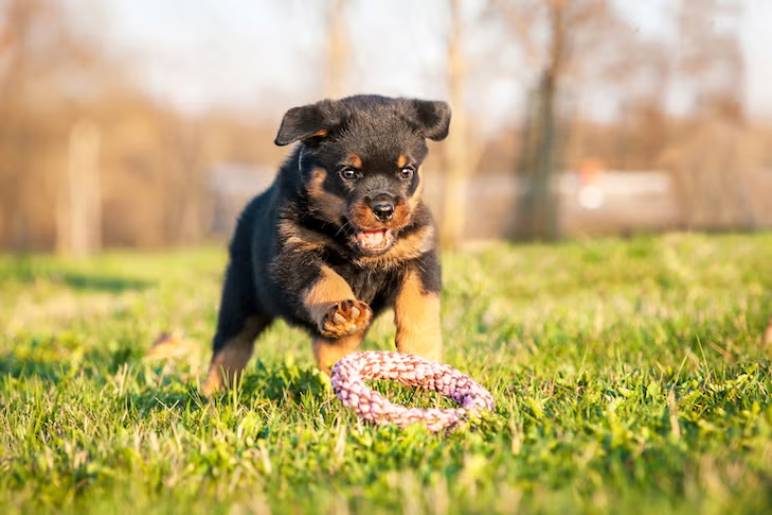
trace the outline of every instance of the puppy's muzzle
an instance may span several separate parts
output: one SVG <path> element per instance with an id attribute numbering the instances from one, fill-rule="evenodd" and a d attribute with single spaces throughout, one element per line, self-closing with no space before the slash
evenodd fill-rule
<path id="1" fill-rule="evenodd" d="M 387 222 L 393 217 L 395 209 L 395 202 L 392 195 L 385 193 L 381 193 L 371 198 L 367 196 L 366 200 L 368 205 L 377 219 L 382 222 Z"/>

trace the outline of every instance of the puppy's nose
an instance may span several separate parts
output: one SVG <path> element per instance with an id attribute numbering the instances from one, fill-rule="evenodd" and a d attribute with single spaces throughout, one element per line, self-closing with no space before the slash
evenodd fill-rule
<path id="1" fill-rule="evenodd" d="M 384 193 L 380 193 L 373 196 L 367 196 L 366 200 L 374 214 L 380 221 L 384 222 L 389 220 L 392 218 L 394 211 L 394 199 L 390 194 Z"/>
<path id="2" fill-rule="evenodd" d="M 387 221 L 391 219 L 393 215 L 394 211 L 394 203 L 390 200 L 379 200 L 374 202 L 373 201 L 371 208 L 376 217 L 381 221 Z"/>

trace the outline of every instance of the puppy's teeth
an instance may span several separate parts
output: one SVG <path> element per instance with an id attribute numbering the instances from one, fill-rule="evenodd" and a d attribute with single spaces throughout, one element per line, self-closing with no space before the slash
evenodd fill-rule
<path id="1" fill-rule="evenodd" d="M 357 234 L 356 237 L 358 244 L 365 249 L 374 249 L 382 247 L 386 243 L 388 231 L 386 230 L 378 230 L 376 231 L 364 231 Z"/>
<path id="2" fill-rule="evenodd" d="M 351 309 L 352 318 L 356 318 L 359 316 L 360 312 L 358 308 L 354 306 Z"/>

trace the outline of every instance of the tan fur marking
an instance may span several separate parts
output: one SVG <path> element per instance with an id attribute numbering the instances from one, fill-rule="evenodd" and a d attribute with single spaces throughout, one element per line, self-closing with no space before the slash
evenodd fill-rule
<path id="1" fill-rule="evenodd" d="M 305 293 L 303 297 L 303 304 L 313 320 L 319 325 L 323 323 L 325 315 L 339 302 L 345 300 L 355 300 L 355 296 L 348 283 L 338 274 L 333 270 L 327 266 L 322 266 L 320 277 Z"/>
<path id="2" fill-rule="evenodd" d="M 369 206 L 365 203 L 360 201 L 350 207 L 348 215 L 349 219 L 358 227 L 365 230 L 376 230 L 384 227 L 394 230 L 398 230 L 410 224 L 414 213 L 420 202 L 423 188 L 423 183 L 419 174 L 419 183 L 414 193 L 405 201 L 400 200 L 395 206 L 394 216 L 388 222 L 384 223 L 377 219 Z M 420 174 L 420 170 L 416 172 Z"/>
<path id="3" fill-rule="evenodd" d="M 392 221 L 395 227 L 403 227 L 409 224 L 412 218 L 414 212 L 420 202 L 423 189 L 423 182 L 420 175 L 420 170 L 416 170 L 415 174 L 418 174 L 418 186 L 411 196 L 407 198 L 406 202 L 399 202 L 395 207 L 395 212 Z"/>
<path id="4" fill-rule="evenodd" d="M 356 154 L 350 154 L 347 159 L 346 164 L 347 164 L 355 168 L 360 169 L 362 168 L 363 164 L 361 157 Z"/>
<path id="5" fill-rule="evenodd" d="M 410 269 L 404 278 L 395 302 L 395 322 L 397 327 L 396 346 L 399 352 L 415 354 L 434 360 L 442 360 L 442 339 L 440 323 L 440 300 L 437 294 L 424 291 L 420 277 L 416 271 Z"/>
<path id="6" fill-rule="evenodd" d="M 312 340 L 312 347 L 314 356 L 319 369 L 329 375 L 332 366 L 340 359 L 346 355 L 355 351 L 359 346 L 363 338 L 363 334 L 355 334 L 336 339 L 329 339 L 317 337 Z"/>
<path id="7" fill-rule="evenodd" d="M 350 208 L 349 217 L 357 227 L 366 230 L 374 230 L 382 228 L 384 225 L 375 216 L 370 207 L 363 202 L 357 202 Z"/>
<path id="8" fill-rule="evenodd" d="M 202 391 L 204 395 L 208 396 L 220 390 L 225 386 L 231 386 L 237 382 L 253 351 L 254 341 L 264 322 L 260 317 L 251 317 L 246 320 L 244 327 L 240 333 L 230 340 L 213 356 Z"/>
<path id="9" fill-rule="evenodd" d="M 354 261 L 358 266 L 367 267 L 378 267 L 388 269 L 395 268 L 405 261 L 416 258 L 428 251 L 431 250 L 434 244 L 434 228 L 430 225 L 426 225 L 412 234 L 405 237 L 399 238 L 392 248 L 382 254 L 374 256 L 360 256 Z"/>
<path id="10" fill-rule="evenodd" d="M 413 214 L 419 200 L 417 194 L 405 201 L 396 202 L 394 216 L 386 223 L 382 222 L 376 218 L 370 207 L 363 202 L 357 202 L 349 209 L 349 217 L 354 223 L 358 227 L 365 230 L 375 230 L 385 227 L 390 229 L 397 230 L 409 225 L 412 219 Z"/>
<path id="11" fill-rule="evenodd" d="M 300 226 L 289 220 L 282 220 L 278 226 L 278 230 L 283 246 L 288 250 L 302 252 L 312 252 L 323 249 L 325 246 L 338 247 L 337 244 L 324 235 Z"/>
<path id="12" fill-rule="evenodd" d="M 403 168 L 407 164 L 409 160 L 407 156 L 400 154 L 397 160 L 397 166 L 399 169 Z"/>
<path id="13" fill-rule="evenodd" d="M 415 210 L 419 202 L 420 202 L 423 190 L 423 181 L 421 175 L 420 169 L 415 172 L 418 176 L 419 183 L 415 191 L 412 196 L 408 198 L 407 203 L 411 211 Z"/>
<path id="14" fill-rule="evenodd" d="M 394 214 L 389 225 L 398 228 L 404 227 L 408 225 L 412 218 L 414 206 L 411 206 L 409 202 L 400 201 L 395 206 Z"/>
<path id="15" fill-rule="evenodd" d="M 328 130 L 326 129 L 322 129 L 318 130 L 312 134 L 312 137 L 324 137 L 328 135 Z"/>
<path id="16" fill-rule="evenodd" d="M 336 223 L 340 223 L 345 209 L 345 203 L 343 199 L 335 195 L 328 192 L 324 189 L 324 181 L 327 175 L 326 171 L 321 168 L 316 168 L 313 172 L 306 188 L 311 201 L 309 208 L 310 211 L 317 213 L 327 220 Z"/>

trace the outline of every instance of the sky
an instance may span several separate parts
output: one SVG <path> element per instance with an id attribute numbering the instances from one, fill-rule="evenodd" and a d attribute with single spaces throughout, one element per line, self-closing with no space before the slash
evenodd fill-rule
<path id="1" fill-rule="evenodd" d="M 748 74 L 747 85 L 745 94 L 752 113 L 755 113 L 766 118 L 772 117 L 772 0 L 750 0 L 743 17 L 741 36 Z"/>
<path id="2" fill-rule="evenodd" d="M 107 0 L 97 3 L 87 0 L 71 0 L 76 24 L 99 39 L 112 57 L 123 62 L 135 80 L 158 98 L 192 113 L 218 106 L 273 117 L 292 105 L 314 101 L 324 95 L 322 61 L 326 38 L 321 25 L 325 0 L 298 0 L 188 0 L 176 2 L 160 0 Z M 353 0 L 348 15 L 349 39 L 354 49 L 350 91 L 438 98 L 446 97 L 444 74 L 444 35 L 448 27 L 445 0 Z M 470 65 L 469 106 L 479 116 L 495 124 L 523 106 L 528 70 L 512 66 L 511 49 L 498 47 L 494 23 L 475 23 L 466 34 L 466 50 Z M 747 0 L 738 26 L 747 74 L 741 92 L 752 115 L 771 118 L 772 109 L 772 0 Z M 662 13 L 670 0 L 614 0 L 618 9 L 630 22 L 634 29 L 649 38 L 672 37 Z M 601 91 L 587 96 L 584 109 L 600 119 L 612 116 L 617 104 Z M 486 20 L 482 10 L 485 0 L 465 0 L 464 9 L 466 19 Z"/>

